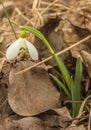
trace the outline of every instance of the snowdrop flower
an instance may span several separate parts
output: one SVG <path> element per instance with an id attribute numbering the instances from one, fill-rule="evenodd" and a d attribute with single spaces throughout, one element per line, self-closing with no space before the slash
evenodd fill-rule
<path id="1" fill-rule="evenodd" d="M 26 39 L 26 33 L 25 31 L 21 32 L 20 37 L 20 38 L 10 45 L 6 52 L 6 56 L 8 60 L 13 60 L 17 55 L 18 57 L 18 55 L 21 51 L 25 51 L 23 52 L 28 51 L 29 53 L 29 54 L 33 60 L 38 60 L 38 52 L 34 45 L 28 41 Z"/>

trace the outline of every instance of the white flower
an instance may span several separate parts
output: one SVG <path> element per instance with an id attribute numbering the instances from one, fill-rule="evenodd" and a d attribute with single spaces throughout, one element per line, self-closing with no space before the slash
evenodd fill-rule
<path id="1" fill-rule="evenodd" d="M 9 47 L 6 52 L 6 56 L 8 60 L 13 60 L 17 55 L 18 57 L 19 52 L 21 52 L 22 47 L 25 51 L 29 50 L 28 51 L 30 55 L 33 60 L 38 60 L 38 52 L 34 45 L 28 41 L 26 40 L 25 36 L 20 35 L 22 36 L 21 37 L 9 46 Z"/>

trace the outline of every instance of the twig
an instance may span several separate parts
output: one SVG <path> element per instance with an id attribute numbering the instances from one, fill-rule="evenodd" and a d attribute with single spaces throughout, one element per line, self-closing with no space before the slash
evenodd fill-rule
<path id="1" fill-rule="evenodd" d="M 1 51 L 0 50 L 0 54 L 4 56 L 6 55 Z"/>
<path id="2" fill-rule="evenodd" d="M 90 35 L 85 38 L 76 43 L 69 47 L 55 54 L 57 55 L 57 56 L 62 54 L 76 46 L 86 41 L 91 38 L 91 35 Z M 16 73 L 14 74 L 16 75 L 21 74 L 39 65 L 47 61 L 48 61 L 54 57 L 51 56 L 47 58 L 42 61 L 39 62 L 35 64 L 34 65 L 27 68 Z"/>
<path id="3" fill-rule="evenodd" d="M 30 21 L 30 19 L 23 15 L 23 13 L 17 8 L 15 8 L 15 11 L 20 15 L 18 16 L 22 16 L 26 21 Z"/>
<path id="4" fill-rule="evenodd" d="M 88 126 L 88 130 L 91 130 L 91 106 L 90 104 L 90 108 L 89 117 Z"/>
<path id="5" fill-rule="evenodd" d="M 81 118 L 82 114 L 83 116 L 84 111 L 83 110 L 85 105 L 87 101 L 87 100 L 91 98 L 91 95 L 89 95 L 89 96 L 85 98 L 85 99 L 82 103 L 78 114 L 76 118 L 77 119 Z M 78 122 L 78 120 L 75 120 L 71 123 L 73 124 L 77 124 Z"/>
<path id="6" fill-rule="evenodd" d="M 81 117 L 83 113 L 83 109 L 88 99 L 91 98 L 91 94 L 90 96 L 86 97 L 84 101 L 82 103 L 78 114 L 77 118 L 80 118 Z"/>
<path id="7" fill-rule="evenodd" d="M 54 1 L 47 6 L 41 13 L 41 15 L 48 10 L 49 10 L 50 7 L 55 4 L 58 0 L 56 0 Z"/>
<path id="8" fill-rule="evenodd" d="M 43 24 L 43 19 L 40 13 L 39 14 L 40 3 L 41 5 L 41 0 L 35 0 L 33 1 L 32 10 L 33 18 L 34 20 L 33 27 L 37 27 L 39 25 L 37 24 L 41 22 L 42 26 Z"/>
<path id="9" fill-rule="evenodd" d="M 10 21 L 18 27 L 20 26 L 20 25 L 12 20 Z"/>

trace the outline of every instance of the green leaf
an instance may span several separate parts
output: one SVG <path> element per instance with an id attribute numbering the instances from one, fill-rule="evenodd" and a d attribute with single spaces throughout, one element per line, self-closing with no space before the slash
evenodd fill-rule
<path id="1" fill-rule="evenodd" d="M 65 85 L 55 76 L 51 74 L 49 74 L 57 84 L 64 92 L 68 97 L 70 100 L 71 98 L 71 97 L 70 93 Z"/>
<path id="2" fill-rule="evenodd" d="M 72 95 L 72 100 L 75 101 L 81 101 L 81 85 L 82 71 L 82 63 L 80 58 L 78 58 L 76 64 L 76 70 L 73 84 L 71 88 L 73 89 L 71 91 Z M 73 117 L 77 116 L 78 113 L 80 108 L 81 103 L 73 103 Z"/>
<path id="3" fill-rule="evenodd" d="M 63 76 L 67 85 L 67 86 L 71 92 L 70 80 L 72 78 L 70 77 L 69 72 L 67 69 L 67 68 L 61 59 L 59 59 L 59 57 L 54 54 L 53 57 L 55 60 L 59 69 Z"/>

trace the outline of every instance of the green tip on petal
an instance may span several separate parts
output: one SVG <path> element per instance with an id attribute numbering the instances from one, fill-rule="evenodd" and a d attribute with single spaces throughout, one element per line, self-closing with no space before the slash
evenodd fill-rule
<path id="1" fill-rule="evenodd" d="M 23 30 L 20 34 L 21 39 L 22 38 L 25 38 L 26 36 L 26 31 Z"/>

